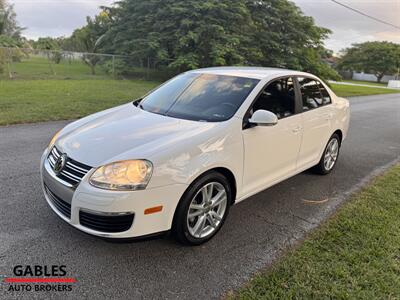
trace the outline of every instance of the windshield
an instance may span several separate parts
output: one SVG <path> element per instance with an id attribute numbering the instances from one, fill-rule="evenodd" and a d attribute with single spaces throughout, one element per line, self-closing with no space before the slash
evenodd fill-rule
<path id="1" fill-rule="evenodd" d="M 228 120 L 232 117 L 259 81 L 255 79 L 231 76 L 208 74 L 187 73 L 176 77 L 172 79 L 145 97 L 140 103 L 140 107 L 144 110 L 155 113 L 177 118 L 199 121 L 215 122 Z"/>

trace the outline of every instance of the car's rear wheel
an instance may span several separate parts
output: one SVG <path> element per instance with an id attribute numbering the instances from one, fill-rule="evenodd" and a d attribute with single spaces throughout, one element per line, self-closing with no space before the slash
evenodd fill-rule
<path id="1" fill-rule="evenodd" d="M 324 175 L 329 174 L 334 168 L 337 162 L 339 156 L 340 148 L 340 139 L 339 135 L 335 134 L 334 133 L 328 142 L 328 143 L 326 147 L 318 164 L 314 167 L 314 171 L 319 174 Z"/>
<path id="2" fill-rule="evenodd" d="M 181 200 L 176 211 L 174 219 L 173 231 L 176 238 L 181 242 L 185 244 L 198 245 L 210 240 L 221 228 L 229 212 L 232 194 L 228 180 L 221 174 L 217 172 L 210 172 L 195 181 L 187 190 Z"/>

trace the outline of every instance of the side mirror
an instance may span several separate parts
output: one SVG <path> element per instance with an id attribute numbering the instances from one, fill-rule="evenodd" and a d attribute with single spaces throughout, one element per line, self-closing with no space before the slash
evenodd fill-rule
<path id="1" fill-rule="evenodd" d="M 254 112 L 252 116 L 249 120 L 249 121 L 251 124 L 255 124 L 259 126 L 273 126 L 277 124 L 278 122 L 278 117 L 273 113 L 269 111 L 265 110 L 256 110 L 258 111 Z"/>

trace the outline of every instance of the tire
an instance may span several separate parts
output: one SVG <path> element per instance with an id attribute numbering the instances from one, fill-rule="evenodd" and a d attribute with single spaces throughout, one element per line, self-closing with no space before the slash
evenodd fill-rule
<path id="1" fill-rule="evenodd" d="M 331 137 L 328 142 L 325 148 L 321 158 L 319 162 L 313 169 L 314 172 L 321 175 L 326 175 L 330 173 L 335 168 L 337 161 L 339 157 L 341 142 L 339 135 L 335 133 Z M 336 150 L 335 150 L 331 147 L 337 147 Z M 337 146 L 332 146 L 332 145 L 336 145 Z M 330 159 L 330 162 L 327 161 Z M 330 152 L 329 154 L 327 153 Z"/>
<path id="2" fill-rule="evenodd" d="M 180 243 L 188 245 L 199 245 L 204 243 L 211 239 L 222 227 L 228 215 L 232 197 L 232 191 L 229 183 L 225 176 L 212 170 L 194 181 L 185 192 L 179 203 L 175 213 L 172 231 L 175 237 Z"/>

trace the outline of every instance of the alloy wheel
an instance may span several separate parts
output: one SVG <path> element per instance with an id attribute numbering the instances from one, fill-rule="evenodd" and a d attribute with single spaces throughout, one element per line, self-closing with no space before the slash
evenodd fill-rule
<path id="1" fill-rule="evenodd" d="M 187 215 L 187 226 L 190 234 L 196 238 L 204 238 L 210 236 L 218 229 L 225 214 L 227 206 L 227 193 L 223 185 L 218 182 L 211 182 L 204 185 L 195 195 L 191 201 Z"/>
<path id="2" fill-rule="evenodd" d="M 327 171 L 330 171 L 334 166 L 336 162 L 338 156 L 339 150 L 339 143 L 337 139 L 335 138 L 333 138 L 329 143 L 326 149 L 324 156 L 324 166 Z"/>

